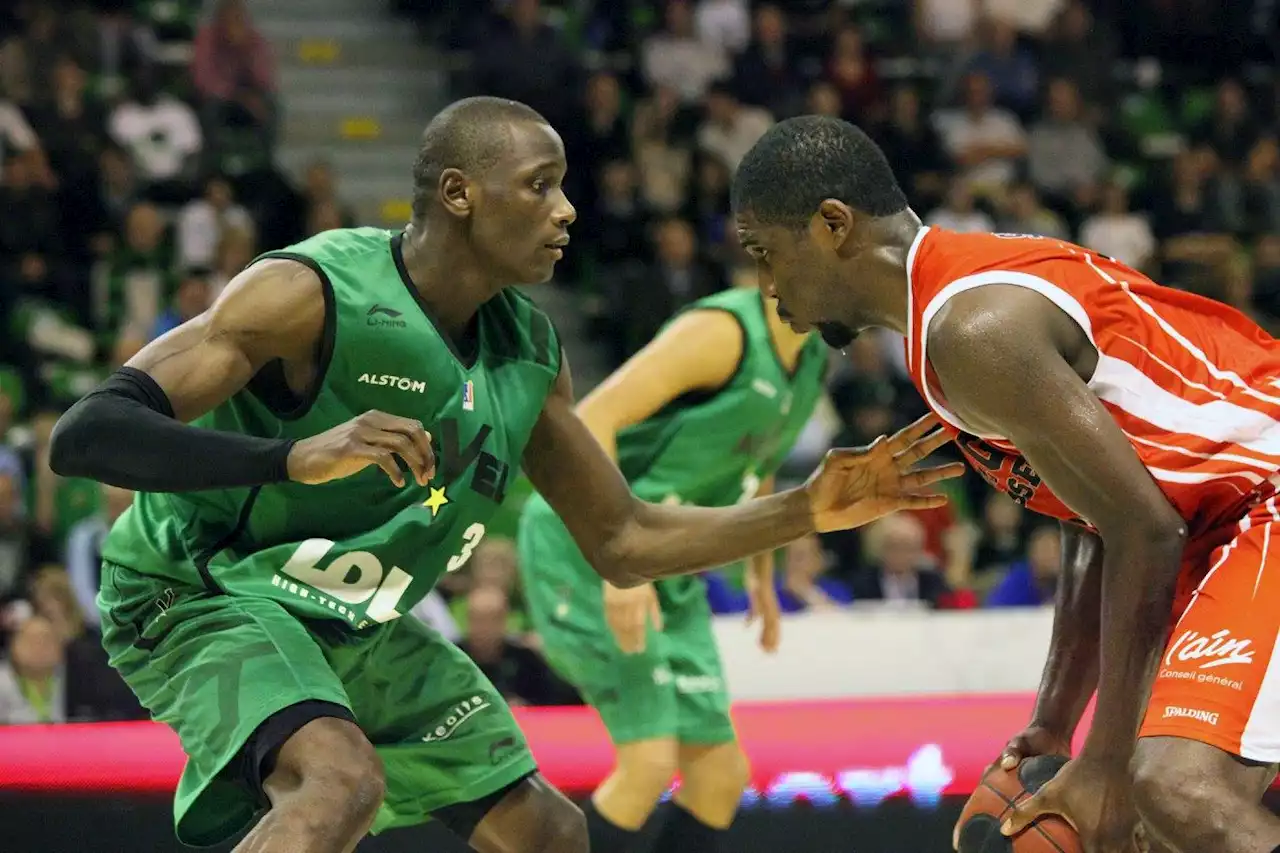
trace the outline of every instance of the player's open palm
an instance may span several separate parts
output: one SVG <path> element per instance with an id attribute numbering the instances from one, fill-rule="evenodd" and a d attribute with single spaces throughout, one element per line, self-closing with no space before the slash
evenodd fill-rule
<path id="1" fill-rule="evenodd" d="M 419 421 L 372 410 L 323 433 L 297 442 L 290 451 L 287 462 L 289 478 L 295 482 L 317 484 L 348 477 L 372 465 L 380 467 L 398 488 L 406 484 L 405 474 L 397 460 L 401 461 L 419 485 L 426 485 L 435 474 L 436 462 L 430 435 Z"/>
<path id="2" fill-rule="evenodd" d="M 936 416 L 928 415 L 889 437 L 882 437 L 867 448 L 830 450 L 806 485 L 816 531 L 821 532 L 859 527 L 898 510 L 924 509 L 944 505 L 946 496 L 925 491 L 931 484 L 961 475 L 965 469 L 962 463 L 955 463 L 929 468 L 914 468 L 919 462 L 951 439 L 944 430 L 934 430 L 938 423 Z"/>
<path id="3" fill-rule="evenodd" d="M 1018 835 L 1042 815 L 1055 814 L 1068 821 L 1080 836 L 1086 853 L 1140 853 L 1139 819 L 1133 797 L 1132 780 L 1127 770 L 1112 770 L 1082 755 L 1067 764 L 1033 796 L 1018 804 L 1001 829 L 1006 836 Z"/>
<path id="4" fill-rule="evenodd" d="M 623 654 L 639 654 L 645 650 L 649 626 L 660 632 L 663 626 L 660 604 L 653 584 L 649 583 L 630 588 L 617 588 L 605 581 L 603 587 L 604 607 L 606 622 Z"/>

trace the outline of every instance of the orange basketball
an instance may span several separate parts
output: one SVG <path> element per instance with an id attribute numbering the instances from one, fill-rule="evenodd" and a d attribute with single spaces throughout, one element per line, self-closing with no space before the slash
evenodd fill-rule
<path id="1" fill-rule="evenodd" d="M 1077 834 L 1065 820 L 1055 816 L 1042 817 L 1013 839 L 1001 835 L 1000 828 L 1013 806 L 1035 793 L 1068 762 L 1063 756 L 1040 756 L 1025 760 L 1014 772 L 993 767 L 984 777 L 979 787 L 966 803 L 960 821 L 958 853 L 1083 853 L 1083 847 Z"/>

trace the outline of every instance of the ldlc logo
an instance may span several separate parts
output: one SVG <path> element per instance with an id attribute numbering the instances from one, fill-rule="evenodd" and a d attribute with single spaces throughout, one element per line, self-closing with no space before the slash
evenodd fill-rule
<path id="1" fill-rule="evenodd" d="M 407 323 L 403 320 L 401 312 L 385 306 L 375 304 L 367 311 L 366 320 L 368 326 L 392 327 L 401 328 L 406 327 Z"/>

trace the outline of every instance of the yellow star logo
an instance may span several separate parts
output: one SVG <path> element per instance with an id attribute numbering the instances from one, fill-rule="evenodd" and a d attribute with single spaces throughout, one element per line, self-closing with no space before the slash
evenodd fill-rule
<path id="1" fill-rule="evenodd" d="M 429 498 L 422 504 L 431 510 L 433 519 L 437 515 L 441 507 L 449 503 L 445 488 L 430 487 L 430 493 Z"/>

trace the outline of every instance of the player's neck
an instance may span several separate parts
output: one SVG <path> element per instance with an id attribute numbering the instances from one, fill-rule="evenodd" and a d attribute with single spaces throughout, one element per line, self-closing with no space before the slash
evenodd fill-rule
<path id="1" fill-rule="evenodd" d="M 405 227 L 402 254 L 406 271 L 423 300 L 429 305 L 442 325 L 453 335 L 464 331 L 480 307 L 502 288 L 502 283 L 494 281 L 471 251 L 465 241 L 454 238 L 445 226 L 414 222 Z"/>
<path id="2" fill-rule="evenodd" d="M 911 247 L 923 225 L 917 215 L 909 208 L 898 214 L 881 218 L 874 223 L 871 239 L 876 248 L 862 264 L 856 275 L 859 285 L 878 297 L 866 309 L 875 325 L 906 334 L 909 322 L 908 311 L 909 280 L 907 266 Z"/>

